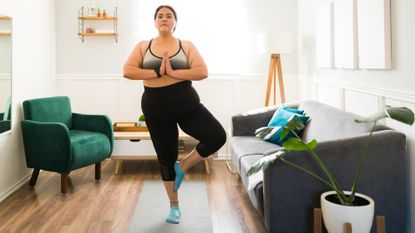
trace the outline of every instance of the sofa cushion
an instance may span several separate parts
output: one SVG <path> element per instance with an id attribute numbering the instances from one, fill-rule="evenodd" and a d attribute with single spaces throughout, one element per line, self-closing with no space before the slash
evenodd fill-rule
<path id="1" fill-rule="evenodd" d="M 308 121 L 309 117 L 303 115 L 303 110 L 287 108 L 288 107 L 281 107 L 276 110 L 268 124 L 268 126 L 285 126 L 289 120 L 293 115 L 297 115 L 305 124 Z"/>
<path id="2" fill-rule="evenodd" d="M 262 200 L 258 200 L 257 197 L 261 196 L 262 192 L 263 192 L 262 187 L 263 177 L 263 173 L 261 172 L 256 176 L 251 176 L 247 177 L 246 174 L 247 172 L 254 163 L 263 157 L 263 155 L 259 154 L 257 155 L 246 156 L 242 158 L 241 159 L 241 166 L 240 173 L 239 173 L 243 184 L 252 203 L 255 208 L 262 214 Z"/>
<path id="3" fill-rule="evenodd" d="M 241 166 L 240 159 L 245 156 L 257 155 L 259 154 L 264 155 L 268 155 L 282 149 L 281 147 L 275 144 L 267 142 L 259 138 L 254 137 L 250 136 L 235 136 L 230 139 L 231 151 L 232 159 L 236 166 L 239 172 Z"/>
<path id="4" fill-rule="evenodd" d="M 299 117 L 304 124 L 305 125 L 309 119 L 309 116 L 303 115 L 303 110 L 288 108 L 284 106 L 275 111 L 267 127 L 262 127 L 257 129 L 255 133 L 257 137 L 276 144 L 281 145 L 291 137 L 295 137 L 293 133 L 289 132 L 284 138 L 280 138 L 283 130 L 283 127 L 286 127 L 289 121 L 295 116 Z M 298 130 L 295 131 L 298 136 L 301 132 Z"/>
<path id="5" fill-rule="evenodd" d="M 371 124 L 355 123 L 355 119 L 360 116 L 349 112 L 346 112 L 331 106 L 317 102 L 313 101 L 305 101 L 298 107 L 303 109 L 305 114 L 309 115 L 311 118 L 303 132 L 302 137 L 304 141 L 308 141 L 315 139 L 319 142 L 338 139 L 343 138 L 351 137 L 361 133 L 370 132 L 372 126 Z"/>

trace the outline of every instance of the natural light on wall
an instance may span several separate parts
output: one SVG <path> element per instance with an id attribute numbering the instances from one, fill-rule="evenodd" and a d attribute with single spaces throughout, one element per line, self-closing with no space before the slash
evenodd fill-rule
<path id="1" fill-rule="evenodd" d="M 244 67 L 246 62 L 243 58 L 246 53 L 246 47 L 248 36 L 246 20 L 246 10 L 244 5 L 244 1 L 236 0 L 225 0 L 227 1 L 215 0 L 206 1 L 198 0 L 189 1 L 183 0 L 161 0 L 151 1 L 137 0 L 132 4 L 134 12 L 134 34 L 137 40 L 146 40 L 158 35 L 154 25 L 154 11 L 160 5 L 165 4 L 170 5 L 176 10 L 178 19 L 176 30 L 174 34 L 177 38 L 192 41 L 199 50 L 208 65 L 210 74 L 224 74 L 229 75 L 241 73 L 245 71 L 240 67 Z"/>

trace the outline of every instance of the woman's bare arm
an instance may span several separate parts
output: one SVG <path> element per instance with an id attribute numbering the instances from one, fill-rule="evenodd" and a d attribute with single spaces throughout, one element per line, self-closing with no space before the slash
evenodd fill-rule
<path id="1" fill-rule="evenodd" d="M 130 55 L 125 64 L 123 68 L 123 76 L 126 78 L 134 80 L 141 80 L 158 79 L 157 75 L 154 70 L 150 69 L 142 69 L 141 66 L 143 59 L 143 55 L 147 47 L 149 42 L 147 41 L 140 41 L 136 46 Z"/>

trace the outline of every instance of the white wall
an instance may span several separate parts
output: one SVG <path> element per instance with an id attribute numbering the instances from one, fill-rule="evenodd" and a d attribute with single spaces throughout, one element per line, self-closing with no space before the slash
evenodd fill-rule
<path id="1" fill-rule="evenodd" d="M 17 1 L 13 0 L 0 0 L 0 14 L 9 15 L 13 17 L 13 53 L 12 76 L 13 81 L 12 94 L 12 130 L 10 134 L 0 136 L 0 202 L 22 184 L 23 186 L 32 170 L 26 168 L 25 160 L 22 141 L 20 122 L 22 118 L 21 107 L 21 103 L 26 99 L 53 95 L 55 87 L 54 75 L 55 73 L 55 24 L 54 13 L 55 5 L 53 0 L 32 1 L 28 0 Z"/>
<path id="2" fill-rule="evenodd" d="M 155 8 L 160 4 L 169 4 L 176 8 L 178 16 L 178 25 L 175 35 L 182 39 L 188 39 L 189 31 L 196 30 L 203 31 L 204 26 L 209 31 L 225 32 L 220 34 L 209 35 L 213 37 L 195 39 L 192 43 L 199 44 L 202 39 L 212 41 L 209 49 L 214 50 L 223 45 L 231 45 L 228 39 L 236 28 L 244 28 L 245 34 L 251 36 L 247 44 L 238 49 L 237 53 L 224 59 L 224 64 L 240 59 L 239 70 L 228 74 L 210 68 L 209 78 L 194 84 L 200 95 L 202 101 L 220 121 L 225 128 L 229 128 L 231 116 L 237 113 L 264 105 L 267 74 L 269 63 L 269 55 L 258 55 L 256 51 L 256 43 L 253 39 L 257 33 L 285 32 L 290 31 L 295 39 L 297 20 L 296 9 L 297 1 L 271 0 L 264 0 L 258 1 L 246 0 L 240 5 L 244 6 L 246 18 L 240 18 L 234 13 L 234 8 L 224 8 L 224 4 L 216 4 L 218 1 L 192 1 L 190 5 L 201 6 L 197 8 L 184 8 L 182 1 L 169 0 L 165 1 L 124 0 L 106 1 L 96 1 L 97 7 L 110 9 L 118 5 L 118 17 L 119 42 L 115 43 L 113 37 L 103 38 L 86 38 L 83 44 L 77 35 L 77 13 L 79 9 L 87 1 L 77 0 L 71 1 L 57 1 L 56 6 L 56 56 L 57 60 L 56 69 L 57 74 L 56 91 L 58 95 L 70 95 L 73 110 L 78 112 L 108 114 L 113 121 L 134 121 L 141 112 L 141 97 L 143 90 L 141 81 L 130 81 L 122 78 L 122 67 L 133 47 L 139 40 L 148 39 L 156 35 L 156 31 L 153 25 L 153 16 Z M 295 47 L 293 55 L 282 55 L 283 70 L 285 80 L 287 100 L 293 100 L 296 96 L 296 60 Z M 205 7 L 210 9 L 215 7 L 222 12 L 228 12 L 227 18 L 223 20 L 223 25 L 214 23 L 215 11 L 205 12 Z M 207 17 L 212 19 L 210 24 L 205 25 L 191 24 L 191 18 Z M 205 60 L 223 59 L 223 53 L 219 52 Z M 230 28 L 234 24 L 235 28 Z"/>
<path id="3" fill-rule="evenodd" d="M 415 28 L 411 25 L 415 20 L 413 12 L 415 8 L 415 1 L 411 0 L 391 1 L 392 60 L 392 70 L 353 70 L 331 69 L 320 69 L 316 67 L 315 38 L 315 11 L 316 7 L 326 0 L 298 0 L 298 74 L 301 78 L 298 92 L 300 98 L 314 98 L 340 108 L 363 115 L 367 115 L 379 110 L 385 105 L 406 106 L 415 111 L 415 81 L 414 77 L 415 57 Z M 415 222 L 415 143 L 414 126 L 410 127 L 394 122 L 386 121 L 386 124 L 407 134 L 409 154 L 408 156 L 410 185 L 410 220 L 412 226 Z"/>

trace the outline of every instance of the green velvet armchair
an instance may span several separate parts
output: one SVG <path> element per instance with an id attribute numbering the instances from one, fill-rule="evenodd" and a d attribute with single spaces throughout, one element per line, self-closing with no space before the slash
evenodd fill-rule
<path id="1" fill-rule="evenodd" d="M 0 113 L 0 133 L 2 133 L 11 129 L 11 101 L 10 97 L 9 97 L 6 102 L 6 104 L 5 111 L 2 113 Z"/>
<path id="2" fill-rule="evenodd" d="M 95 179 L 100 181 L 101 171 L 101 162 L 110 156 L 113 149 L 114 139 L 111 121 L 106 115 L 85 115 L 72 112 L 69 98 L 65 96 L 58 96 L 56 97 L 51 97 L 28 100 L 23 102 L 24 119 L 21 123 L 26 161 L 27 167 L 34 169 L 29 185 L 34 186 L 36 182 L 40 169 L 48 171 L 57 172 L 61 174 L 61 193 L 67 193 L 68 187 L 68 175 L 72 171 L 95 163 Z"/>

